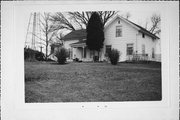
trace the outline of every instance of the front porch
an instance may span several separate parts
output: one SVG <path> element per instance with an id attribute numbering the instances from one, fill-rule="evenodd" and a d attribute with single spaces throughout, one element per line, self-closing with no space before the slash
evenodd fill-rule
<path id="1" fill-rule="evenodd" d="M 102 52 L 99 52 L 99 53 L 96 51 L 95 50 L 93 54 L 93 51 L 89 50 L 87 46 L 86 45 L 86 41 L 79 41 L 81 42 L 74 43 L 70 45 L 71 47 L 72 52 L 72 56 L 71 58 L 72 60 L 79 59 L 81 61 L 89 62 L 90 61 L 103 61 L 102 58 L 104 58 Z"/>
<path id="2" fill-rule="evenodd" d="M 93 61 L 93 57 L 91 51 L 87 48 L 86 43 L 85 41 L 79 41 L 81 42 L 74 43 L 70 45 L 72 50 L 72 55 L 71 59 L 73 60 L 77 59 L 81 61 Z"/>

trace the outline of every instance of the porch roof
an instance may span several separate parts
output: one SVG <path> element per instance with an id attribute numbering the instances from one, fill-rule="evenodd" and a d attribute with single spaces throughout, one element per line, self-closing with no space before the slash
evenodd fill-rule
<path id="1" fill-rule="evenodd" d="M 86 39 L 86 34 L 87 36 L 86 29 L 79 29 L 81 30 L 76 30 L 72 31 L 63 37 L 62 40 L 66 41 L 73 40 L 81 40 Z"/>
<path id="2" fill-rule="evenodd" d="M 75 43 L 70 44 L 71 47 L 86 47 L 86 40 L 82 40 L 84 41 L 80 41 Z"/>

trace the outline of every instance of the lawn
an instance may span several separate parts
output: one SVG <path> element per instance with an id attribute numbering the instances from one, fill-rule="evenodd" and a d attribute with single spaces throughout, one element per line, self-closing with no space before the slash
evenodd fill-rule
<path id="1" fill-rule="evenodd" d="M 63 65 L 59 65 L 55 63 L 37 62 L 25 62 L 25 102 L 82 102 L 115 101 L 142 101 L 161 100 L 161 66 L 158 64 L 140 64 L 124 63 L 120 63 L 115 66 L 108 63 L 71 63 Z"/>

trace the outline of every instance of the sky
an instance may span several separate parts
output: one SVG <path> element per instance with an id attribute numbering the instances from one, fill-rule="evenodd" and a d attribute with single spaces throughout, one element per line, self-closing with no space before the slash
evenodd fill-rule
<path id="1" fill-rule="evenodd" d="M 121 11 L 123 12 L 119 12 L 123 14 L 129 12 L 131 16 L 130 15 L 129 20 L 143 27 L 144 27 L 144 26 L 147 20 L 149 27 L 151 25 L 150 18 L 153 14 L 161 14 L 159 12 L 153 11 Z"/>

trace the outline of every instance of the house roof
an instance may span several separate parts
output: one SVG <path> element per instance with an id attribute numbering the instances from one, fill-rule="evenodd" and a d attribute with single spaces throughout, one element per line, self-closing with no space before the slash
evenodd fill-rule
<path id="1" fill-rule="evenodd" d="M 116 18 L 119 18 L 123 20 L 139 31 L 153 38 L 159 39 L 160 38 L 150 32 L 144 28 L 126 19 L 118 15 L 117 15 L 109 21 L 105 26 L 105 30 L 115 19 L 116 21 Z M 80 30 L 76 30 L 71 32 L 64 36 L 63 40 L 67 41 L 70 40 L 81 40 L 86 39 L 87 33 L 86 34 L 86 29 L 82 29 Z"/>
<path id="2" fill-rule="evenodd" d="M 78 30 L 72 31 L 63 37 L 62 39 L 66 41 L 71 40 L 79 40 L 86 39 L 86 34 L 87 36 L 86 29 L 80 29 L 82 30 Z"/>
<path id="3" fill-rule="evenodd" d="M 124 18 L 119 15 L 117 15 L 109 21 L 105 26 L 106 29 L 112 22 L 118 18 L 122 19 L 124 21 L 129 24 L 136 29 L 141 32 L 153 38 L 159 39 L 159 37 L 158 37 L 154 34 L 153 34 L 149 31 L 142 27 L 134 23 L 129 20 Z"/>
<path id="4" fill-rule="evenodd" d="M 154 34 L 142 27 L 128 20 L 130 22 L 139 28 L 141 29 L 139 31 L 147 35 L 148 35 L 153 38 L 159 39 L 159 37 L 158 37 Z M 127 20 L 127 19 L 126 18 L 126 20 Z"/>

